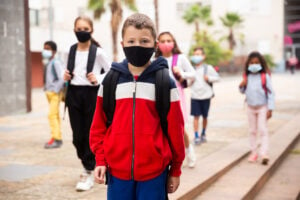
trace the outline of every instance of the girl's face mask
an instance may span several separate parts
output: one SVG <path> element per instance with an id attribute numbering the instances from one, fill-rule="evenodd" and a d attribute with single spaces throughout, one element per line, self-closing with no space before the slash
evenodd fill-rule
<path id="1" fill-rule="evenodd" d="M 259 72 L 262 68 L 263 67 L 259 64 L 251 64 L 248 66 L 248 70 L 252 73 L 255 73 Z"/>
<path id="2" fill-rule="evenodd" d="M 158 46 L 159 48 L 162 53 L 168 53 L 172 51 L 174 47 L 174 43 L 172 42 L 170 43 L 159 43 Z"/>

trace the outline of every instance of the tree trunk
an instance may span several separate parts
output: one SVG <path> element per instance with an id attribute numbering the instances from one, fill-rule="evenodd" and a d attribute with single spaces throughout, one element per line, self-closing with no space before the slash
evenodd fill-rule
<path id="1" fill-rule="evenodd" d="M 122 18 L 122 8 L 121 1 L 119 0 L 112 0 L 110 4 L 111 11 L 112 15 L 111 20 L 112 38 L 113 46 L 113 61 L 117 61 L 118 59 L 117 55 L 118 55 L 117 41 L 117 37 L 119 26 L 121 22 Z"/>
<path id="2" fill-rule="evenodd" d="M 155 20 L 156 30 L 158 34 L 159 32 L 159 20 L 158 5 L 158 0 L 154 0 L 154 4 L 155 14 Z"/>
<path id="3" fill-rule="evenodd" d="M 197 20 L 195 23 L 195 29 L 198 34 L 200 32 L 199 27 L 199 22 Z"/>
<path id="4" fill-rule="evenodd" d="M 232 28 L 230 28 L 230 32 L 228 38 L 229 42 L 229 46 L 230 50 L 234 50 L 232 49 L 234 48 L 236 43 L 235 42 L 234 36 Z"/>

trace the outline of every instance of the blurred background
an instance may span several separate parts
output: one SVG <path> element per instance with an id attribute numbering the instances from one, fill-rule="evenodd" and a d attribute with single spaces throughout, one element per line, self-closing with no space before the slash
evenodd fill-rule
<path id="1" fill-rule="evenodd" d="M 125 18 L 135 12 L 140 12 L 146 14 L 155 22 L 158 33 L 164 31 L 169 31 L 173 33 L 181 50 L 188 56 L 195 45 L 200 45 L 204 47 L 207 53 L 207 63 L 220 67 L 220 74 L 238 74 L 243 70 L 246 57 L 251 51 L 256 50 L 264 54 L 273 73 L 282 73 L 289 69 L 287 61 L 291 55 L 296 55 L 300 60 L 300 0 L 294 0 L 152 0 L 28 0 L 0 0 L 0 116 L 31 111 L 31 89 L 43 87 L 43 67 L 41 53 L 45 41 L 54 40 L 58 46 L 58 56 L 64 61 L 71 45 L 77 42 L 75 35 L 73 31 L 75 18 L 80 15 L 86 15 L 92 18 L 94 22 L 94 29 L 93 36 L 101 45 L 112 61 L 120 61 L 125 57 L 120 44 L 121 38 L 121 28 Z M 299 64 L 295 67 L 299 69 Z"/>

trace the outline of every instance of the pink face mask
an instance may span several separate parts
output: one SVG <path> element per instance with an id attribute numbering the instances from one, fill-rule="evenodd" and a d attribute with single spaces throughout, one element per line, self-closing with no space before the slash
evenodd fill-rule
<path id="1" fill-rule="evenodd" d="M 174 47 L 174 43 L 172 42 L 170 43 L 159 43 L 158 46 L 162 53 L 168 53 L 172 51 Z"/>

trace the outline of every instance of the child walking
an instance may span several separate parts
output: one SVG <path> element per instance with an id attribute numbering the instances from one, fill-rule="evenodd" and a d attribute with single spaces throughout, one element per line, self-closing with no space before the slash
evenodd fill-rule
<path id="1" fill-rule="evenodd" d="M 219 81 L 220 78 L 218 74 L 212 66 L 204 63 L 206 57 L 204 49 L 201 47 L 196 47 L 193 51 L 193 55 L 191 58 L 192 63 L 194 64 L 196 73 L 196 77 L 194 82 L 191 87 L 191 115 L 194 116 L 193 127 L 194 125 L 194 133 L 195 137 L 194 140 L 195 144 L 200 144 L 207 141 L 206 138 L 206 131 L 208 120 L 208 113 L 209 111 L 211 98 L 214 96 L 212 85 L 213 82 Z M 201 115 L 203 117 L 202 124 L 202 128 L 201 135 L 199 138 L 199 119 Z"/>
<path id="2" fill-rule="evenodd" d="M 159 34 L 158 39 L 159 45 L 158 43 L 158 48 L 156 52 L 155 57 L 163 56 L 168 62 L 170 76 L 176 81 L 176 85 L 179 91 L 180 97 L 181 107 L 183 112 L 185 124 L 187 122 L 188 118 L 187 108 L 185 99 L 184 90 L 188 85 L 190 83 L 194 80 L 195 76 L 195 72 L 187 57 L 183 54 L 181 52 L 173 35 L 169 32 L 163 32 Z M 188 162 L 188 167 L 194 167 L 196 163 L 196 156 L 194 152 L 193 145 L 190 145 L 188 134 L 185 129 L 184 135 L 184 139 L 187 157 L 186 158 Z"/>
<path id="3" fill-rule="evenodd" d="M 122 45 L 126 58 L 122 63 L 113 63 L 109 74 L 112 72 L 120 74 L 116 84 L 115 97 L 115 109 L 111 124 L 107 119 L 103 105 L 105 101 L 105 88 L 102 84 L 99 90 L 96 108 L 90 132 L 90 146 L 96 158 L 95 179 L 97 183 L 104 183 L 105 173 L 108 172 L 108 177 L 107 200 L 125 200 L 166 199 L 167 192 L 171 193 L 176 191 L 180 183 L 181 167 L 184 156 L 183 127 L 184 125 L 178 93 L 174 81 L 168 77 L 170 96 L 170 106 L 167 118 L 167 137 L 162 129 L 158 110 L 156 107 L 156 85 L 155 78 L 158 71 L 168 67 L 167 61 L 162 56 L 151 63 L 150 59 L 154 52 L 156 45 L 156 32 L 153 23 L 149 17 L 143 14 L 136 13 L 127 18 L 124 23 L 122 30 Z"/>
<path id="4" fill-rule="evenodd" d="M 61 147 L 62 143 L 62 139 L 60 118 L 59 111 L 60 97 L 60 93 L 64 83 L 63 78 L 63 66 L 61 62 L 57 59 L 55 57 L 57 50 L 57 44 L 53 41 L 46 41 L 44 44 L 44 49 L 42 52 L 42 56 L 46 63 L 46 67 L 44 73 L 44 87 L 46 95 L 49 105 L 49 112 L 48 117 L 49 123 L 51 130 L 51 137 L 49 141 L 43 147 L 47 149 L 57 148 Z"/>
<path id="5" fill-rule="evenodd" d="M 248 159 L 249 162 L 256 162 L 259 156 L 261 157 L 261 161 L 263 165 L 267 165 L 269 160 L 268 154 L 269 146 L 269 138 L 267 124 L 267 120 L 272 117 L 272 112 L 274 108 L 274 93 L 272 87 L 271 80 L 266 62 L 263 56 L 258 52 L 250 53 L 246 62 L 244 74 L 243 79 L 239 86 L 241 92 L 246 95 L 247 111 L 248 116 L 249 128 L 250 143 L 251 153 Z M 260 137 L 260 150 L 258 153 L 258 145 L 259 135 Z"/>
<path id="6" fill-rule="evenodd" d="M 91 35 L 93 31 L 93 24 L 91 19 L 85 16 L 81 16 L 76 19 L 74 25 L 74 31 L 77 38 L 78 42 L 70 48 L 67 69 L 64 74 L 64 80 L 69 82 L 66 98 L 66 102 L 68 109 L 69 117 L 73 134 L 73 143 L 76 149 L 78 158 L 81 160 L 84 170 L 80 177 L 80 179 L 76 186 L 76 191 L 83 191 L 91 189 L 94 183 L 94 177 L 92 173 L 95 167 L 95 158 L 89 147 L 89 132 L 96 104 L 97 94 L 99 86 L 101 71 L 108 71 L 110 67 L 110 63 L 104 51 L 96 41 L 91 38 Z"/>

